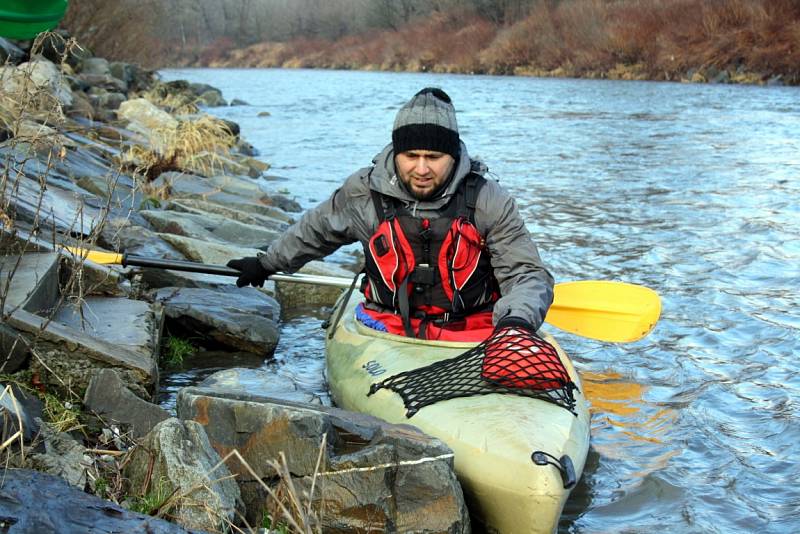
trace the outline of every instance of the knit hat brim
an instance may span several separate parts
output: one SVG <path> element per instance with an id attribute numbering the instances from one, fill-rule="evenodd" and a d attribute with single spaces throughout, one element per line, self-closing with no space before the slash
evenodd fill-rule
<path id="1" fill-rule="evenodd" d="M 393 147 L 396 154 L 412 150 L 430 150 L 445 153 L 457 160 L 460 150 L 459 133 L 439 125 L 427 123 L 428 124 L 411 124 L 399 127 L 392 132 Z"/>

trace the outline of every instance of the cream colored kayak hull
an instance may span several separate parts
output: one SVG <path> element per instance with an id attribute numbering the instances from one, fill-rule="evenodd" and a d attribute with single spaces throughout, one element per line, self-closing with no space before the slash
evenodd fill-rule
<path id="1" fill-rule="evenodd" d="M 589 446 L 589 414 L 579 378 L 571 362 L 550 336 L 545 336 L 557 349 L 579 391 L 575 392 L 577 417 L 565 409 L 545 401 L 514 395 L 494 394 L 447 400 L 425 407 L 408 420 L 400 395 L 383 388 L 371 396 L 366 395 L 372 384 L 399 373 L 459 355 L 475 344 L 468 343 L 430 342 L 377 332 L 358 323 L 353 316 L 357 299 L 353 296 L 326 347 L 328 381 L 333 399 L 339 407 L 376 416 L 394 423 L 411 424 L 446 443 L 455 452 L 455 468 L 472 515 L 484 523 L 488 530 L 508 534 L 554 531 L 569 493 L 564 487 L 558 470 L 551 466 L 538 466 L 530 459 L 533 451 L 544 451 L 558 458 L 568 454 L 574 465 L 576 476 L 581 476 Z"/>

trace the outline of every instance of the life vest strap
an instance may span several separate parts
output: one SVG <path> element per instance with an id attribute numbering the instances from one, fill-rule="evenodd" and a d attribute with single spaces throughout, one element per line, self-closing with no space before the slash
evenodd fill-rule
<path id="1" fill-rule="evenodd" d="M 402 319 L 405 332 L 407 337 L 416 337 L 410 321 L 410 304 L 408 294 L 408 287 L 409 277 L 406 277 L 400 285 L 398 296 L 398 307 Z"/>

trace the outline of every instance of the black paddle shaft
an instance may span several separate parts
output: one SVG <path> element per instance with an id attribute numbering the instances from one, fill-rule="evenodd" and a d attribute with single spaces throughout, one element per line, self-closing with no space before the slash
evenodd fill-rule
<path id="1" fill-rule="evenodd" d="M 148 267 L 188 272 L 192 272 L 226 276 L 233 276 L 238 277 L 242 272 L 226 266 L 218 265 L 205 264 L 181 260 L 172 260 L 146 257 L 124 254 L 122 260 L 122 267 L 133 266 Z"/>

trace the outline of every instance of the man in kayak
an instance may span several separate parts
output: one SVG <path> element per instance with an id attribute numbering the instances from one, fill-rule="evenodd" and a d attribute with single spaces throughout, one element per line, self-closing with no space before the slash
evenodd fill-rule
<path id="1" fill-rule="evenodd" d="M 514 327 L 535 332 L 542 323 L 553 298 L 553 278 L 544 266 L 511 195 L 495 181 L 485 178 L 488 169 L 482 162 L 471 159 L 459 136 L 454 107 L 447 93 L 437 88 L 422 89 L 398 111 L 394 122 L 391 143 L 373 159 L 373 164 L 354 173 L 327 200 L 308 211 L 261 255 L 229 261 L 228 266 L 241 271 L 237 286 L 261 286 L 269 276 L 278 271 L 294 272 L 311 260 L 322 258 L 341 246 L 357 241 L 364 247 L 366 275 L 361 286 L 366 302 L 358 308 L 358 318 L 367 325 L 388 332 L 426 339 L 477 341 L 485 338 L 497 328 Z"/>

